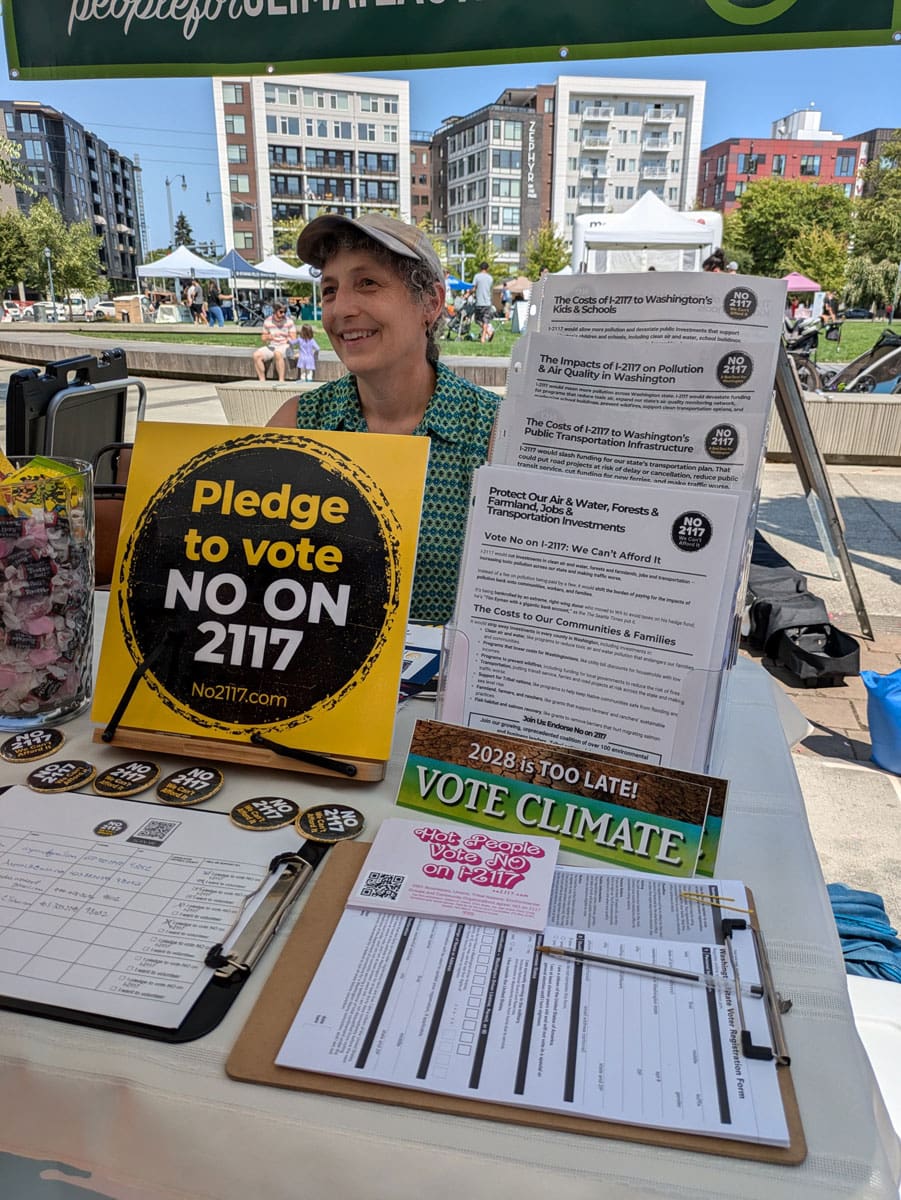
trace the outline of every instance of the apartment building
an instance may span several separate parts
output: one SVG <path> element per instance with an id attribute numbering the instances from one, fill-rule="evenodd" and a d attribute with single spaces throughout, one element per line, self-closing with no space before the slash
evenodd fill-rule
<path id="1" fill-rule="evenodd" d="M 879 161 L 882 157 L 884 148 L 888 143 L 897 141 L 900 133 L 896 127 L 879 127 L 850 136 L 849 140 L 859 143 L 860 147 L 857 188 L 857 194 L 868 197 L 874 194 L 874 189 L 872 184 L 866 182 L 862 177 L 862 173 L 865 167 L 871 163 Z"/>
<path id="2" fill-rule="evenodd" d="M 24 214 L 41 198 L 49 200 L 67 223 L 88 220 L 101 240 L 100 265 L 112 291 L 134 290 L 136 268 L 143 262 L 139 220 L 140 198 L 140 172 L 133 162 L 86 129 L 71 116 L 39 102 L 0 101 L 6 137 L 19 146 L 19 162 L 25 169 L 34 194 L 16 188 L 14 202 Z"/>
<path id="3" fill-rule="evenodd" d="M 822 114 L 817 110 L 807 109 L 797 111 L 772 123 L 769 138 L 732 137 L 702 150 L 698 181 L 698 195 L 701 208 L 728 213 L 740 205 L 742 195 L 753 181 L 764 178 L 799 179 L 822 186 L 836 184 L 849 196 L 856 194 L 861 163 L 861 138 L 849 138 L 820 128 Z"/>
<path id="4" fill-rule="evenodd" d="M 515 273 L 530 234 L 549 218 L 554 96 L 554 85 L 541 85 L 527 89 L 508 89 L 493 103 L 464 116 L 449 116 L 432 137 L 432 183 L 433 219 L 436 231 L 446 235 L 448 262 L 469 278 L 472 264 L 463 258 L 461 232 L 473 222 L 491 239 L 497 259 Z"/>
<path id="5" fill-rule="evenodd" d="M 431 159 L 431 133 L 413 130 L 410 135 L 410 203 L 411 219 L 415 223 L 432 218 Z"/>
<path id="6" fill-rule="evenodd" d="M 561 76 L 557 79 L 556 92 L 551 219 L 570 239 L 576 214 L 625 211 L 648 190 L 677 211 L 694 208 L 706 86 L 703 81 Z"/>
<path id="7" fill-rule="evenodd" d="M 257 78 L 223 77 L 212 80 L 220 175 L 220 192 L 226 243 L 252 262 L 287 248 L 285 225 L 301 217 L 307 221 L 325 210 L 353 217 L 369 211 L 383 211 L 408 221 L 411 217 L 409 87 L 408 81 L 324 74 Z"/>

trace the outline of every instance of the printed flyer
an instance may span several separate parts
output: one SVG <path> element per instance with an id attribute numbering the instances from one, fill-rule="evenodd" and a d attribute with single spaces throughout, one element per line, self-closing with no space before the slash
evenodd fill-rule
<path id="1" fill-rule="evenodd" d="M 350 907 L 451 920 L 465 920 L 483 924 L 541 932 L 545 926 L 559 847 L 555 839 L 519 833 L 486 833 L 435 820 L 409 821 L 391 817 L 382 823 L 346 904 Z"/>
<path id="2" fill-rule="evenodd" d="M 243 741 L 256 729 L 291 747 L 375 759 L 389 758 L 406 630 L 428 448 L 428 440 L 405 437 L 142 422 L 135 443 L 92 719 L 108 723 L 135 670 L 145 668 L 121 723 L 136 728 Z"/>
<path id="3" fill-rule="evenodd" d="M 683 877 L 714 875 L 728 786 L 726 779 L 640 764 L 583 750 L 570 750 L 550 742 L 495 733 L 487 734 L 439 721 L 417 721 L 396 801 L 399 806 L 490 831 L 492 838 L 507 841 L 518 835 L 559 841 L 560 848 L 613 866 Z"/>
<path id="4" fill-rule="evenodd" d="M 562 744 L 688 770 L 705 770 L 722 670 L 730 647 L 735 577 L 730 564 L 736 516 L 737 497 L 724 492 L 642 486 L 487 465 L 475 471 L 472 510 L 464 550 L 456 615 L 440 718 L 452 723 L 523 736 L 552 737 Z"/>

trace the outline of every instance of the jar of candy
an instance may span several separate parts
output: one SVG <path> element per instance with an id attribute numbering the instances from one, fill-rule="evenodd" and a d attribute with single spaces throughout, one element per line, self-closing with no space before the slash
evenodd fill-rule
<path id="1" fill-rule="evenodd" d="M 78 460 L 55 460 L 39 456 L 7 459 L 0 453 L 0 729 L 26 729 L 71 719 L 87 707 L 92 693 L 94 556 L 93 481 L 91 465 Z"/>

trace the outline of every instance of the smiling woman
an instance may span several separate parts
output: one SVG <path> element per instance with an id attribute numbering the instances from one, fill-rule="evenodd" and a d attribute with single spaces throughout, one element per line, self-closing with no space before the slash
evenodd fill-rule
<path id="1" fill-rule="evenodd" d="M 431 439 L 411 608 L 412 620 L 445 623 L 453 610 L 472 473 L 486 459 L 498 397 L 461 379 L 438 362 L 438 334 L 443 319 L 445 290 L 443 268 L 428 237 L 418 228 L 379 214 L 368 214 L 356 220 L 327 214 L 307 224 L 298 241 L 298 257 L 321 270 L 322 325 L 349 374 L 316 390 L 290 399 L 269 422 L 280 427 L 425 436 Z"/>

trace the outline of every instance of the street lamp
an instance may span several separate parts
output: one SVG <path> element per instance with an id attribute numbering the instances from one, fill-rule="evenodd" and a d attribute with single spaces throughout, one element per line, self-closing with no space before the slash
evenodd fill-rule
<path id="1" fill-rule="evenodd" d="M 174 221 L 171 194 L 171 185 L 176 180 L 181 179 L 181 189 L 186 192 L 188 186 L 184 174 L 175 174 L 171 180 L 168 176 L 164 180 L 167 194 L 167 207 L 169 224 L 170 240 L 169 244 L 171 249 L 174 232 Z"/>
<path id="2" fill-rule="evenodd" d="M 43 248 L 43 254 L 46 260 L 49 282 L 49 287 L 51 304 L 52 318 L 55 322 L 57 316 L 51 258 L 51 251 L 49 247 Z"/>

